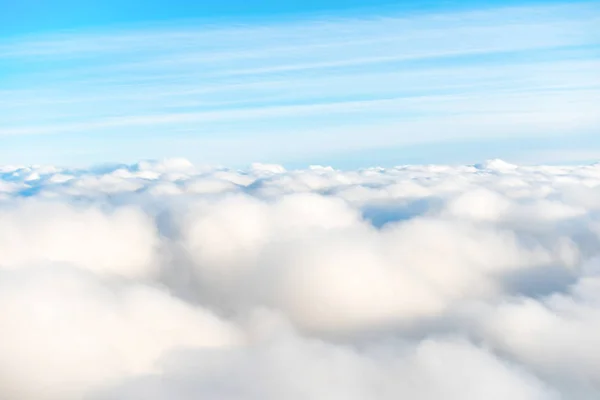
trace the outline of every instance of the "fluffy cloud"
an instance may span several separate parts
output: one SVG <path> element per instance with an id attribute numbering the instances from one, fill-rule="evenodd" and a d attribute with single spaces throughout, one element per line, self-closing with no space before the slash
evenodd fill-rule
<path id="1" fill-rule="evenodd" d="M 123 207 L 109 211 L 104 211 L 97 207 L 77 207 L 61 203 L 33 201 L 18 201 L 0 209 L 0 268 L 14 268 L 56 263 L 69 264 L 98 273 L 140 278 L 155 275 L 158 240 L 156 228 L 152 220 L 138 209 L 130 207 Z"/>
<path id="2" fill-rule="evenodd" d="M 536 400 L 557 399 L 558 395 L 530 374 L 507 362 L 500 361 L 489 352 L 465 342 L 453 339 L 425 340 L 418 344 L 396 344 L 360 351 L 351 348 L 298 337 L 292 335 L 265 343 L 225 353 L 189 353 L 172 360 L 161 376 L 155 375 L 133 380 L 96 398 L 103 400 L 129 398 L 159 400 L 171 399 L 174 393 L 182 400 L 199 398 L 242 399 L 294 399 L 342 400 L 415 398 L 429 400 L 444 398 L 474 400 L 483 399 L 500 399 Z"/>
<path id="3" fill-rule="evenodd" d="M 234 346 L 241 340 L 234 327 L 204 309 L 187 304 L 158 289 L 143 285 L 104 281 L 84 271 L 67 268 L 55 267 L 41 270 L 35 268 L 0 272 L 0 323 L 2 327 L 0 350 L 2 357 L 0 361 L 0 392 L 3 398 L 46 400 L 79 398 L 90 390 L 117 383 L 124 378 L 154 371 L 154 364 L 168 351 L 186 347 Z"/>
<path id="4" fill-rule="evenodd" d="M 600 396 L 600 361 L 598 357 L 600 249 L 600 166 L 525 167 L 494 160 L 473 166 L 405 166 L 344 171 L 319 166 L 289 172 L 279 165 L 254 164 L 246 171 L 195 166 L 184 159 L 79 169 L 7 166 L 0 169 L 0 397 L 29 400 L 213 398 L 228 399 L 387 399 L 407 397 L 425 399 L 594 399 Z"/>

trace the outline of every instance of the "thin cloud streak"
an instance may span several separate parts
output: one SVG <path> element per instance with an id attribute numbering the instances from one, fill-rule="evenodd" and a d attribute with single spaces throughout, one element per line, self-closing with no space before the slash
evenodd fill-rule
<path id="1" fill-rule="evenodd" d="M 489 136 L 515 135 L 514 124 L 523 123 L 529 136 L 542 136 L 547 132 L 566 134 L 587 132 L 599 127 L 596 106 L 600 97 L 599 53 L 600 41 L 596 26 L 600 25 L 600 8 L 591 2 L 572 5 L 500 8 L 481 11 L 451 12 L 404 17 L 375 17 L 271 23 L 237 26 L 170 26 L 142 27 L 92 33 L 74 32 L 44 37 L 20 37 L 0 44 L 0 100 L 0 104 L 7 112 L 0 116 L 0 135 L 56 135 L 66 144 L 74 137 L 122 134 L 140 135 L 140 139 L 174 135 L 202 143 L 216 133 L 227 142 L 258 140 L 256 148 L 267 146 L 262 133 L 271 132 L 267 136 L 329 135 L 336 126 L 361 126 L 376 136 L 378 130 L 402 132 L 383 146 L 414 141 L 414 137 L 443 140 L 461 139 L 466 135 L 446 123 L 471 117 L 469 128 Z"/>

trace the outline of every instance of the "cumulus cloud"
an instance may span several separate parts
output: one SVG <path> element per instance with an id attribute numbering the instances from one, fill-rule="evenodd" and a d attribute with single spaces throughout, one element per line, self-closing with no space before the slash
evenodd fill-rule
<path id="1" fill-rule="evenodd" d="M 56 263 L 69 264 L 98 273 L 140 278 L 154 275 L 156 267 L 156 253 L 159 243 L 155 226 L 150 218 L 139 210 L 132 207 L 122 207 L 109 211 L 104 211 L 97 207 L 77 207 L 62 203 L 18 200 L 0 209 L 0 268 L 15 268 Z"/>
<path id="2" fill-rule="evenodd" d="M 98 397 L 100 399 L 143 398 L 155 400 L 170 400 L 175 392 L 180 399 L 210 398 L 231 399 L 300 399 L 339 400 L 416 398 L 430 400 L 444 398 L 469 399 L 501 399 L 512 398 L 521 400 L 556 399 L 558 395 L 536 378 L 512 364 L 499 360 L 488 351 L 459 340 L 424 340 L 418 344 L 397 344 L 382 348 L 357 351 L 347 346 L 341 346 L 294 336 L 290 336 L 267 343 L 226 353 L 210 354 L 203 352 L 178 356 L 160 377 L 155 375 L 131 381 L 113 391 Z"/>
<path id="3" fill-rule="evenodd" d="M 600 394 L 600 359 L 596 353 L 600 328 L 600 213 L 600 165 L 549 167 L 516 166 L 496 159 L 472 166 L 404 166 L 343 171 L 317 165 L 305 170 L 287 170 L 279 165 L 253 164 L 246 170 L 200 167 L 178 159 L 79 169 L 38 166 L 0 167 L 0 398 L 31 400 L 216 398 L 223 399 L 439 399 L 596 399 Z"/>
<path id="4" fill-rule="evenodd" d="M 24 399 L 50 399 L 80 398 L 91 389 L 118 382 L 124 378 L 154 371 L 154 364 L 166 352 L 184 347 L 234 346 L 240 340 L 235 328 L 204 309 L 187 304 L 158 289 L 143 285 L 106 282 L 94 275 L 81 270 L 57 267 L 41 271 L 35 268 L 0 272 L 0 321 L 2 328 L 0 371 L 0 390 L 3 398 Z"/>

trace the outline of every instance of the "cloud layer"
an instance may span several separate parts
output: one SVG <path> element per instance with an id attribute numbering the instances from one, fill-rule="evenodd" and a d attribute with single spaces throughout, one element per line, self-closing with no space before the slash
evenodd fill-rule
<path id="1" fill-rule="evenodd" d="M 0 166 L 0 397 L 26 400 L 125 399 L 398 399 L 597 399 L 600 389 L 600 257 L 600 165 L 561 167 L 512 165 L 497 159 L 470 166 L 415 165 L 342 171 L 320 166 L 288 171 L 278 165 L 253 164 L 245 170 L 196 166 L 183 159 L 76 169 L 41 166 Z"/>

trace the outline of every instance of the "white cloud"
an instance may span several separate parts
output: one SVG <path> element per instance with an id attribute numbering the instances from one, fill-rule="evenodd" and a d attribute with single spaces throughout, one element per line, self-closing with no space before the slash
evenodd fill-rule
<path id="1" fill-rule="evenodd" d="M 381 399 L 414 398 L 432 400 L 441 398 L 462 399 L 489 399 L 550 400 L 560 398 L 554 392 L 533 376 L 513 364 L 499 359 L 489 352 L 462 340 L 450 339 L 428 339 L 417 344 L 394 342 L 359 350 L 350 347 L 299 337 L 291 332 L 247 348 L 221 354 L 202 352 L 182 354 L 169 361 L 164 374 L 151 376 L 132 381 L 97 398 L 100 399 L 145 398 L 156 400 L 170 399 L 175 392 L 183 400 L 202 397 L 229 399 L 349 399 L 354 400 L 376 398 Z"/>
<path id="2" fill-rule="evenodd" d="M 344 171 L 318 165 L 305 170 L 287 170 L 278 165 L 254 164 L 247 170 L 199 167 L 181 159 L 78 169 L 32 166 L 0 167 L 0 316 L 0 397 L 28 400 L 215 398 L 226 399 L 352 399 L 441 398 L 458 399 L 589 400 L 600 396 L 600 360 L 597 355 L 599 322 L 598 288 L 600 229 L 597 201 L 600 195 L 600 165 L 559 167 L 512 165 L 497 159 L 471 166 L 405 166 Z"/>
<path id="3" fill-rule="evenodd" d="M 128 284 L 106 281 L 80 270 L 57 267 L 41 269 L 33 268 L 14 271 L 0 271 L 0 321 L 2 328 L 0 351 L 3 355 L 0 361 L 0 393 L 2 397 L 29 400 L 79 399 L 91 390 L 118 383 L 123 379 L 154 371 L 156 361 L 173 349 L 237 345 L 240 338 L 234 328 L 203 309 L 189 305 L 157 289 L 139 284 Z"/>
<path id="4" fill-rule="evenodd" d="M 134 207 L 123 207 L 107 213 L 96 207 L 77 207 L 54 202 L 30 201 L 20 201 L 0 209 L 0 268 L 21 268 L 49 263 L 74 265 L 101 274 L 112 274 L 126 277 L 139 278 L 156 276 L 157 258 L 159 242 L 156 229 L 151 219 Z"/>

